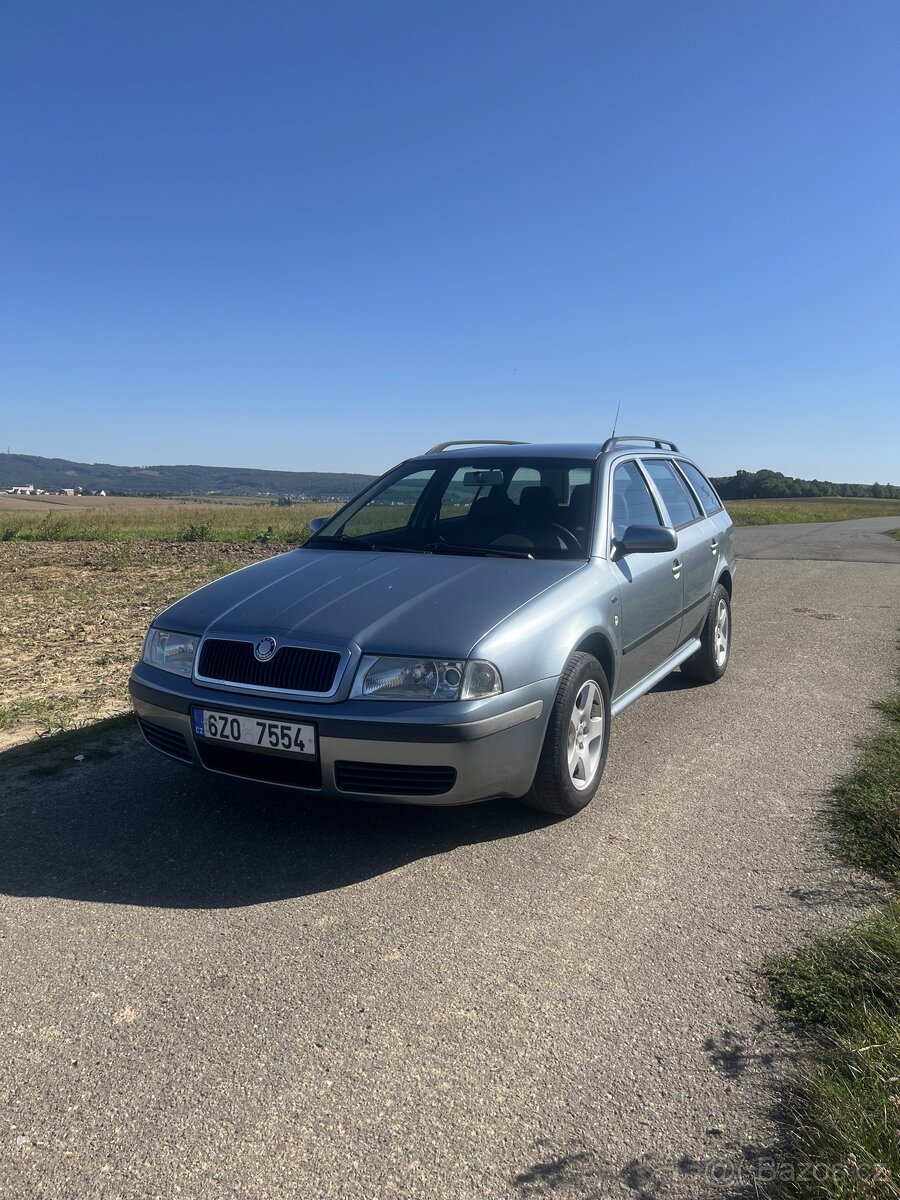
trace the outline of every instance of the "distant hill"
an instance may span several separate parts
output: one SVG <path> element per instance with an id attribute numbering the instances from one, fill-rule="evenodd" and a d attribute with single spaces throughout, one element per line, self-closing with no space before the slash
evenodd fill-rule
<path id="1" fill-rule="evenodd" d="M 45 490 L 79 487 L 88 492 L 103 490 L 108 493 L 126 495 L 255 495 L 287 496 L 317 500 L 348 499 L 373 480 L 373 476 L 347 473 L 270 471 L 248 468 L 183 465 L 132 467 L 99 463 L 93 464 L 27 455 L 0 453 L 0 490 L 15 486 L 31 484 Z"/>

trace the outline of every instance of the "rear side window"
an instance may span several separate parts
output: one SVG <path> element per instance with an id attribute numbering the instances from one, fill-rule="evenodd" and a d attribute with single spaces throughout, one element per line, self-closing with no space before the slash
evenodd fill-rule
<path id="1" fill-rule="evenodd" d="M 673 525 L 676 529 L 691 522 L 703 515 L 696 501 L 685 484 L 670 462 L 662 459 L 648 459 L 642 460 L 645 468 L 658 489 L 671 519 Z"/>
<path id="2" fill-rule="evenodd" d="M 613 537 L 620 540 L 626 528 L 631 525 L 662 525 L 661 518 L 649 489 L 636 464 L 630 461 L 617 467 L 614 474 L 613 491 Z"/>
<path id="3" fill-rule="evenodd" d="M 712 486 L 705 477 L 693 464 L 680 460 L 677 465 L 687 478 L 697 494 L 707 514 L 711 514 L 721 510 L 723 506 Z"/>
<path id="4" fill-rule="evenodd" d="M 579 487 L 590 484 L 592 479 L 592 471 L 590 467 L 575 467 L 568 470 L 568 484 L 569 496 L 571 496 L 572 491 L 575 487 Z"/>
<path id="5" fill-rule="evenodd" d="M 520 501 L 522 492 L 526 488 L 538 486 L 542 484 L 541 472 L 536 468 L 524 466 L 519 466 L 514 472 L 507 488 L 507 495 L 517 505 Z"/>
<path id="6" fill-rule="evenodd" d="M 454 473 L 447 486 L 441 499 L 439 517 L 440 521 L 468 515 L 475 501 L 490 494 L 493 488 L 473 486 L 466 483 L 466 477 L 473 473 L 473 468 L 467 464 Z"/>

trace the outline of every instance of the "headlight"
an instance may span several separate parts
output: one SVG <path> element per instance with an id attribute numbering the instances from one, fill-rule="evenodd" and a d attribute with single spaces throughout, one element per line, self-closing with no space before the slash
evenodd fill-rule
<path id="1" fill-rule="evenodd" d="M 195 653 L 199 639 L 189 635 L 151 627 L 146 637 L 142 653 L 142 661 L 160 669 L 187 677 L 191 676 Z"/>
<path id="2" fill-rule="evenodd" d="M 450 660 L 363 656 L 351 692 L 351 697 L 396 700 L 467 700 L 480 699 L 502 692 L 502 682 L 499 671 L 492 663 L 479 660 Z"/>

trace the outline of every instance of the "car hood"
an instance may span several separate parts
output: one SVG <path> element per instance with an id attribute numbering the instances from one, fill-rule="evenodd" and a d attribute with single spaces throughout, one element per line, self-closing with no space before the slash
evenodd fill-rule
<path id="1" fill-rule="evenodd" d="M 465 658 L 487 632 L 533 598 L 585 566 L 583 562 L 486 558 L 439 554 L 416 554 L 301 548 L 237 571 L 202 588 L 170 606 L 154 623 L 193 635 L 212 633 L 301 636 L 313 641 L 344 646 L 353 642 L 369 653 L 395 653 Z"/>

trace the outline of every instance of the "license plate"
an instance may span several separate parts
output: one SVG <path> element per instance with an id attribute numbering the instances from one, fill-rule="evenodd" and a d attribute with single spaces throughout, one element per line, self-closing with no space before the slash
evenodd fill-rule
<path id="1" fill-rule="evenodd" d="M 264 750 L 289 753 L 301 758 L 315 759 L 317 754 L 315 725 L 260 718 L 195 708 L 193 712 L 193 728 L 195 736 Z"/>

